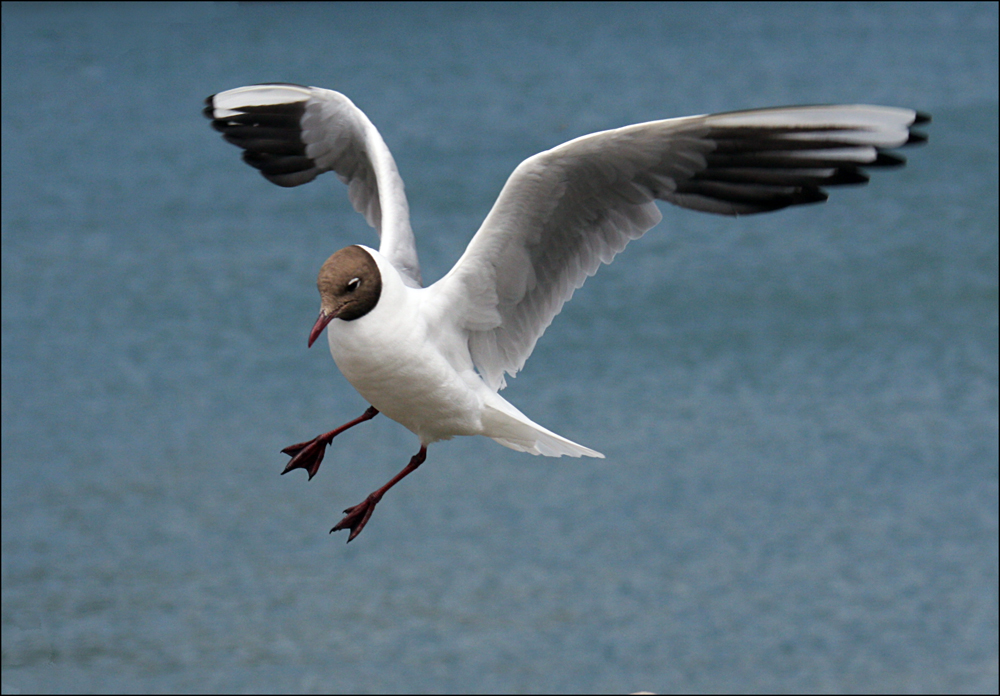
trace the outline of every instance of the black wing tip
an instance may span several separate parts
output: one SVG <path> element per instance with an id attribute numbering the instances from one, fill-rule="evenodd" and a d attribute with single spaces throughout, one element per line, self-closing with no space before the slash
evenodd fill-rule
<path id="1" fill-rule="evenodd" d="M 870 181 L 870 177 L 866 173 L 854 166 L 838 168 L 834 174 L 823 181 L 824 185 L 832 186 L 849 185 L 861 185 L 866 184 Z"/>
<path id="2" fill-rule="evenodd" d="M 861 166 L 870 167 L 875 167 L 894 168 L 904 166 L 907 160 L 903 157 L 894 153 L 878 151 L 877 157 L 873 162 L 865 163 Z"/>
<path id="3" fill-rule="evenodd" d="M 794 195 L 792 205 L 819 203 L 827 201 L 830 195 L 824 190 L 820 188 L 812 186 L 803 187 L 803 188 Z"/>
<path id="4" fill-rule="evenodd" d="M 735 215 L 750 214 L 773 211 L 792 206 L 823 202 L 828 199 L 828 193 L 816 184 L 808 183 L 792 186 L 777 186 L 727 182 L 702 179 L 691 179 L 685 182 L 678 183 L 675 193 L 687 197 L 688 205 L 679 201 L 679 204 L 721 214 Z"/>
<path id="5" fill-rule="evenodd" d="M 906 159 L 891 150 L 907 145 L 918 145 L 929 141 L 924 132 L 909 130 L 914 126 L 930 123 L 932 117 L 925 112 L 913 111 L 912 121 L 906 125 L 908 133 L 905 142 L 887 147 L 869 145 L 864 154 L 854 158 L 827 157 L 824 151 L 864 145 L 837 138 L 836 134 L 825 140 L 781 141 L 782 129 L 773 129 L 763 133 L 758 128 L 720 127 L 708 135 L 721 143 L 720 147 L 706 154 L 706 168 L 677 185 L 676 190 L 663 198 L 683 207 L 717 214 L 735 216 L 769 212 L 795 206 L 821 203 L 829 199 L 827 191 L 820 187 L 867 184 L 870 176 L 863 168 L 897 168 L 906 165 Z M 814 130 L 838 130 L 831 127 Z M 830 170 L 827 174 L 816 170 Z"/>
<path id="6" fill-rule="evenodd" d="M 919 145 L 926 143 L 929 139 L 926 133 L 910 130 L 907 141 L 903 144 L 904 146 Z M 910 128 L 921 125 L 928 124 L 932 121 L 931 115 L 925 112 L 917 111 L 916 110 L 914 120 L 910 125 Z"/>
<path id="7" fill-rule="evenodd" d="M 778 211 L 786 208 L 823 203 L 827 201 L 829 197 L 828 191 L 814 186 L 806 186 L 792 193 L 774 197 L 772 201 L 763 203 L 752 209 L 745 209 L 732 213 L 734 216 L 772 212 Z"/>
<path id="8" fill-rule="evenodd" d="M 262 171 L 262 176 L 267 180 L 272 183 L 283 188 L 295 188 L 299 184 L 290 182 L 283 178 L 279 176 L 265 174 L 264 175 Z"/>
<path id="9" fill-rule="evenodd" d="M 302 140 L 301 122 L 307 99 L 296 99 L 278 103 L 258 104 L 249 103 L 227 108 L 224 116 L 218 115 L 216 103 L 217 94 L 206 98 L 202 114 L 211 121 L 212 128 L 221 133 L 225 140 L 243 150 L 242 159 L 248 165 L 255 168 L 270 182 L 283 187 L 294 187 L 312 180 L 318 172 L 315 161 L 306 156 L 306 144 Z M 273 85 L 301 87 L 290 83 L 265 83 Z"/>
<path id="10" fill-rule="evenodd" d="M 264 174 L 277 175 L 290 174 L 308 170 L 316 166 L 313 160 L 303 155 L 285 155 L 272 152 L 245 149 L 242 158 L 246 164 L 258 169 Z"/>

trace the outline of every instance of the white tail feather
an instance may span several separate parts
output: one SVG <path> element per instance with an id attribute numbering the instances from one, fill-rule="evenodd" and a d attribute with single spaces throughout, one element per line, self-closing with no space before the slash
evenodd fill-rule
<path id="1" fill-rule="evenodd" d="M 532 421 L 508 402 L 498 395 L 494 394 L 496 399 L 485 405 L 483 412 L 483 435 L 490 437 L 500 444 L 512 449 L 533 454 L 554 457 L 566 456 L 577 457 L 586 456 L 600 458 L 604 458 L 603 454 L 576 443 L 550 431 Z"/>

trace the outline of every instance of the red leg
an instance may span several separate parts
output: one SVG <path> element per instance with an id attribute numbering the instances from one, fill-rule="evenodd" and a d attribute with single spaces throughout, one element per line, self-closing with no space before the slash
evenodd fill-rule
<path id="1" fill-rule="evenodd" d="M 282 472 L 283 475 L 296 468 L 303 468 L 308 470 L 310 480 L 316 474 L 325 454 L 325 449 L 332 441 L 334 437 L 352 427 L 375 417 L 380 412 L 371 405 L 361 416 L 329 432 L 322 434 L 311 440 L 286 447 L 281 452 L 292 457 Z"/>
<path id="2" fill-rule="evenodd" d="M 361 503 L 345 510 L 345 517 L 335 526 L 331 529 L 331 533 L 338 530 L 350 528 L 351 532 L 348 539 L 348 543 L 360 534 L 370 518 L 377 504 L 387 491 L 406 476 L 418 468 L 426 460 L 426 446 L 422 446 L 420 451 L 412 457 L 407 466 L 385 485 L 371 494 Z"/>

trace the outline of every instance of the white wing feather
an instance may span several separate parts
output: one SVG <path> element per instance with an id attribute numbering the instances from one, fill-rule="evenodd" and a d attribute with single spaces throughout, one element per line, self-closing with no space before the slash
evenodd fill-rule
<path id="1" fill-rule="evenodd" d="M 583 281 L 661 219 L 655 199 L 697 210 L 728 215 L 757 213 L 827 199 L 820 186 L 867 182 L 859 166 L 899 165 L 905 160 L 880 151 L 925 139 L 908 128 L 928 118 L 910 109 L 867 106 L 820 106 L 757 110 L 656 121 L 580 137 L 523 161 L 510 176 L 492 210 L 453 269 L 429 290 L 437 292 L 443 310 L 468 332 L 470 352 L 475 366 L 491 389 L 505 386 L 504 372 L 513 376 L 522 367 L 540 336 Z"/>
<path id="2" fill-rule="evenodd" d="M 208 97 L 205 113 L 228 141 L 244 149 L 244 160 L 261 171 L 267 179 L 281 186 L 296 186 L 309 182 L 323 172 L 334 171 L 348 187 L 349 199 L 354 207 L 378 233 L 381 239 L 379 250 L 399 271 L 407 285 L 420 288 L 421 276 L 403 183 L 391 154 L 374 125 L 346 96 L 331 90 L 287 84 L 268 84 L 242 87 Z"/>

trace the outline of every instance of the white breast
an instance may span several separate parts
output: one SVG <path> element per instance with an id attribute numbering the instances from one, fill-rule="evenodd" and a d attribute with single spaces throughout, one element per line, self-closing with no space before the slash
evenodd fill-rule
<path id="1" fill-rule="evenodd" d="M 459 336 L 442 335 L 440 322 L 429 323 L 424 305 L 426 290 L 405 287 L 391 267 L 384 270 L 382 294 L 376 307 L 363 317 L 350 321 L 335 319 L 327 328 L 331 354 L 338 367 L 355 389 L 380 412 L 411 430 L 426 444 L 458 435 L 480 434 L 483 399 L 480 390 L 485 388 L 467 357 L 467 365 L 455 364 L 455 343 Z"/>

